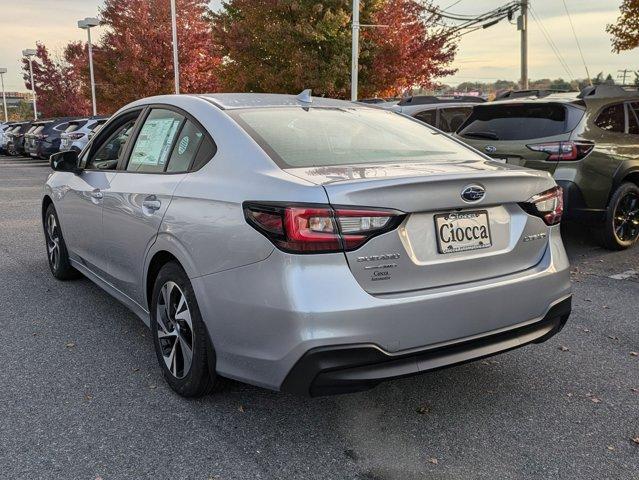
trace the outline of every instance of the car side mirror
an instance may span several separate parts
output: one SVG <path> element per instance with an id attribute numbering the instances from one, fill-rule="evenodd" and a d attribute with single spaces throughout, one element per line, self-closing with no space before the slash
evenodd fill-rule
<path id="1" fill-rule="evenodd" d="M 73 150 L 69 150 L 56 153 L 50 156 L 50 165 L 52 169 L 56 171 L 67 172 L 71 172 L 75 174 L 80 173 L 82 169 L 78 166 L 79 162 L 78 152 Z"/>

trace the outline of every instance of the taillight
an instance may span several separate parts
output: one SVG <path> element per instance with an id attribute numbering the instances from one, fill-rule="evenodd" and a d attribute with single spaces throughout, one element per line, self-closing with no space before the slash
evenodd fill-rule
<path id="1" fill-rule="evenodd" d="M 530 214 L 542 218 L 547 225 L 555 225 L 561 222 L 564 208 L 563 195 L 563 189 L 558 186 L 534 196 L 524 203 L 520 204 L 525 211 Z"/>
<path id="2" fill-rule="evenodd" d="M 375 209 L 354 209 L 321 205 L 282 205 L 247 203 L 244 206 L 245 217 L 249 224 L 266 236 L 279 248 L 287 252 L 300 253 L 322 253 L 348 251 L 358 248 L 375 236 L 390 231 L 397 227 L 404 217 L 404 214 L 394 211 Z"/>
<path id="3" fill-rule="evenodd" d="M 595 145 L 593 142 L 579 141 L 561 141 L 559 142 L 552 142 L 526 145 L 531 150 L 548 154 L 547 160 L 552 161 L 576 161 L 584 158 L 593 150 Z"/>
<path id="4" fill-rule="evenodd" d="M 82 139 L 81 138 L 85 135 L 82 133 L 70 133 L 66 134 L 67 138 L 74 140 Z"/>

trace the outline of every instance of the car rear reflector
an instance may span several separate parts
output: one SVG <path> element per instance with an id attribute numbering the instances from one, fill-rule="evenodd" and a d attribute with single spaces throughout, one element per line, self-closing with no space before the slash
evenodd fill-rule
<path id="1" fill-rule="evenodd" d="M 246 221 L 282 250 L 293 253 L 323 253 L 349 251 L 358 248 L 375 236 L 395 229 L 406 215 L 401 212 L 379 209 L 355 209 L 338 207 L 334 208 L 328 205 L 305 205 L 263 204 L 248 202 L 243 205 Z"/>
<path id="2" fill-rule="evenodd" d="M 558 186 L 531 197 L 527 202 L 519 204 L 529 214 L 542 218 L 547 225 L 555 225 L 561 222 L 564 208 L 563 193 L 563 189 Z"/>

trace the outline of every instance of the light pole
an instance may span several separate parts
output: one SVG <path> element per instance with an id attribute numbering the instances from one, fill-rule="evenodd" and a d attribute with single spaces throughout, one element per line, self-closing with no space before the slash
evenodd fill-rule
<path id="1" fill-rule="evenodd" d="M 97 114 L 96 99 L 95 86 L 92 53 L 91 28 L 99 25 L 99 19 L 92 17 L 88 17 L 78 21 L 78 28 L 87 30 L 88 40 L 88 48 L 89 62 L 90 76 L 92 99 L 92 103 L 93 115 L 96 116 Z"/>
<path id="2" fill-rule="evenodd" d="M 8 122 L 8 116 L 6 100 L 4 84 L 4 74 L 8 72 L 6 68 L 0 68 L 0 81 L 2 89 L 2 97 L 3 101 L 4 113 L 5 122 Z"/>
<path id="3" fill-rule="evenodd" d="M 176 9 L 175 0 L 170 0 L 171 8 L 172 33 L 173 53 L 174 74 L 175 92 L 176 94 L 180 94 L 179 64 L 178 53 L 177 25 L 176 16 Z"/>
<path id="4" fill-rule="evenodd" d="M 37 120 L 38 116 L 37 110 L 36 95 L 35 85 L 34 80 L 32 63 L 33 57 L 37 54 L 37 50 L 33 49 L 26 49 L 22 51 L 23 56 L 27 58 L 29 62 L 30 74 L 33 103 L 34 115 L 34 119 Z"/>
<path id="5" fill-rule="evenodd" d="M 351 101 L 357 101 L 358 93 L 358 68 L 359 46 L 359 31 L 360 27 L 359 22 L 359 0 L 353 0 L 352 25 L 352 50 L 351 73 Z"/>

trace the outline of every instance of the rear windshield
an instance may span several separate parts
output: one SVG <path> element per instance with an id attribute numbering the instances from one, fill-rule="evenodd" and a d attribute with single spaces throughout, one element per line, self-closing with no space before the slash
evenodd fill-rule
<path id="1" fill-rule="evenodd" d="M 583 111 L 579 109 L 567 109 L 564 105 L 552 104 L 502 104 L 475 107 L 471 115 L 459 131 L 459 135 L 468 138 L 477 138 L 493 140 L 524 140 L 554 136 L 563 134 L 572 130 L 583 115 Z"/>
<path id="2" fill-rule="evenodd" d="M 36 127 L 31 133 L 35 134 L 39 134 L 40 133 L 44 130 L 44 126 L 42 125 L 40 125 Z"/>
<path id="3" fill-rule="evenodd" d="M 329 166 L 353 164 L 412 162 L 430 162 L 446 160 L 467 160 L 475 156 L 473 152 L 438 132 L 416 121 L 389 111 L 364 108 L 309 108 L 289 107 L 282 108 L 238 109 L 229 113 L 282 168 Z"/>
<path id="4" fill-rule="evenodd" d="M 64 133 L 70 133 L 76 131 L 87 123 L 86 121 L 81 121 L 83 122 L 76 122 L 70 123 L 64 131 Z"/>

